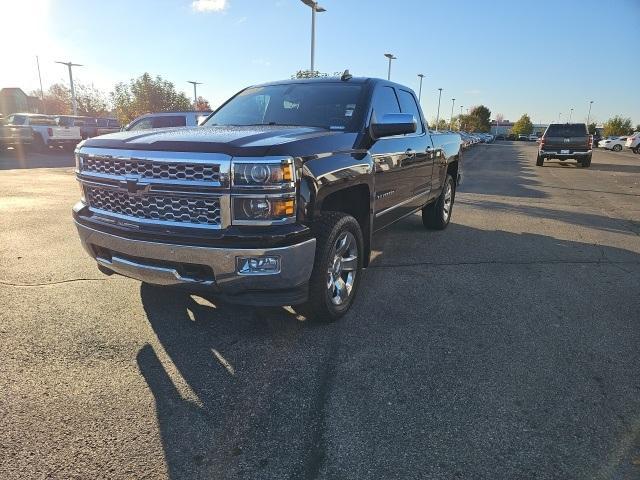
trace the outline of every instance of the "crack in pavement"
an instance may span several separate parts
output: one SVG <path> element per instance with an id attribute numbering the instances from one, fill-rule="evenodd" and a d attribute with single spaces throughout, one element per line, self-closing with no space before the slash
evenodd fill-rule
<path id="1" fill-rule="evenodd" d="M 6 281 L 0 280 L 0 285 L 15 287 L 23 287 L 27 288 L 32 287 L 39 287 L 56 285 L 68 283 L 90 281 L 105 281 L 110 280 L 107 278 L 76 278 L 72 279 L 68 279 L 57 281 L 52 282 L 34 283 L 29 284 L 25 283 L 8 282 Z"/>

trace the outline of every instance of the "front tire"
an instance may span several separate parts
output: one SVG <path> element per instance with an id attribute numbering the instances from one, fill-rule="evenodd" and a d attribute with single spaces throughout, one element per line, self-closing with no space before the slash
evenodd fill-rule
<path id="1" fill-rule="evenodd" d="M 619 144 L 615 144 L 617 145 L 614 145 L 612 149 L 614 149 L 612 150 L 618 152 L 622 150 L 622 146 Z"/>
<path id="2" fill-rule="evenodd" d="M 442 230 L 446 228 L 450 222 L 455 196 L 455 186 L 452 176 L 447 174 L 442 191 L 437 201 L 422 208 L 422 218 L 423 224 L 427 229 Z"/>
<path id="3" fill-rule="evenodd" d="M 363 235 L 359 224 L 355 218 L 347 214 L 339 212 L 326 212 L 315 222 L 312 228 L 316 237 L 316 250 L 313 269 L 309 283 L 308 301 L 295 307 L 296 311 L 309 319 L 328 321 L 335 321 L 346 313 L 352 305 L 360 282 L 363 262 L 364 248 Z"/>

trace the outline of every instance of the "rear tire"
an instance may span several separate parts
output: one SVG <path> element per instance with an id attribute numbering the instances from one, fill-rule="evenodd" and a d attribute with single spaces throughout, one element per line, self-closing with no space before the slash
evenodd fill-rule
<path id="1" fill-rule="evenodd" d="M 33 147 L 35 151 L 40 153 L 44 153 L 47 148 L 47 146 L 42 137 L 40 134 L 34 134 L 34 138 Z"/>
<path id="2" fill-rule="evenodd" d="M 544 162 L 544 157 L 538 155 L 536 161 L 536 165 L 539 166 L 543 166 Z"/>
<path id="3" fill-rule="evenodd" d="M 581 164 L 582 168 L 589 168 L 591 164 L 592 157 L 590 156 L 587 157 L 581 160 Z"/>
<path id="4" fill-rule="evenodd" d="M 614 145 L 612 149 L 614 149 L 612 150 L 618 152 L 622 150 L 622 146 L 619 144 L 615 144 L 617 145 Z"/>
<path id="5" fill-rule="evenodd" d="M 454 204 L 455 196 L 455 184 L 451 176 L 447 174 L 443 188 L 438 200 L 422 208 L 422 218 L 423 224 L 427 229 L 442 230 L 446 228 L 450 221 Z"/>
<path id="6" fill-rule="evenodd" d="M 342 212 L 326 212 L 315 222 L 312 228 L 316 237 L 316 250 L 313 268 L 309 283 L 308 301 L 303 304 L 294 306 L 295 310 L 309 319 L 331 322 L 336 320 L 347 313 L 353 302 L 359 286 L 363 265 L 364 245 L 362 232 L 359 224 L 355 218 Z"/>

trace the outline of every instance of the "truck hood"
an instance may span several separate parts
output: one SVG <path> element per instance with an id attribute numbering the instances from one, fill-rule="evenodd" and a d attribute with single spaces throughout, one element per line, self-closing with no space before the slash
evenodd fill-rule
<path id="1" fill-rule="evenodd" d="M 235 156 L 263 156 L 273 154 L 280 154 L 296 156 L 307 154 L 299 149 L 316 153 L 346 149 L 353 147 L 356 134 L 313 127 L 290 127 L 262 125 L 258 126 L 220 126 L 160 129 L 141 131 L 118 132 L 88 139 L 81 146 L 90 147 L 116 149 L 220 153 Z"/>

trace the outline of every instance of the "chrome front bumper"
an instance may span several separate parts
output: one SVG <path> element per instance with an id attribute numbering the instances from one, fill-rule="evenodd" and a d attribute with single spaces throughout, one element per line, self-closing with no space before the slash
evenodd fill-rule
<path id="1" fill-rule="evenodd" d="M 284 290 L 299 287 L 306 284 L 309 280 L 314 263 L 316 240 L 312 239 L 286 247 L 258 249 L 217 248 L 169 244 L 134 240 L 102 232 L 75 222 L 84 249 L 103 267 L 116 273 L 148 283 L 160 285 L 180 285 L 209 288 L 213 291 L 232 295 L 250 291 Z M 236 264 L 236 257 L 250 257 L 253 256 L 280 256 L 280 269 L 279 273 L 263 274 L 238 274 Z M 209 268 L 213 273 L 213 278 L 192 277 L 180 273 L 178 264 L 198 265 Z"/>

